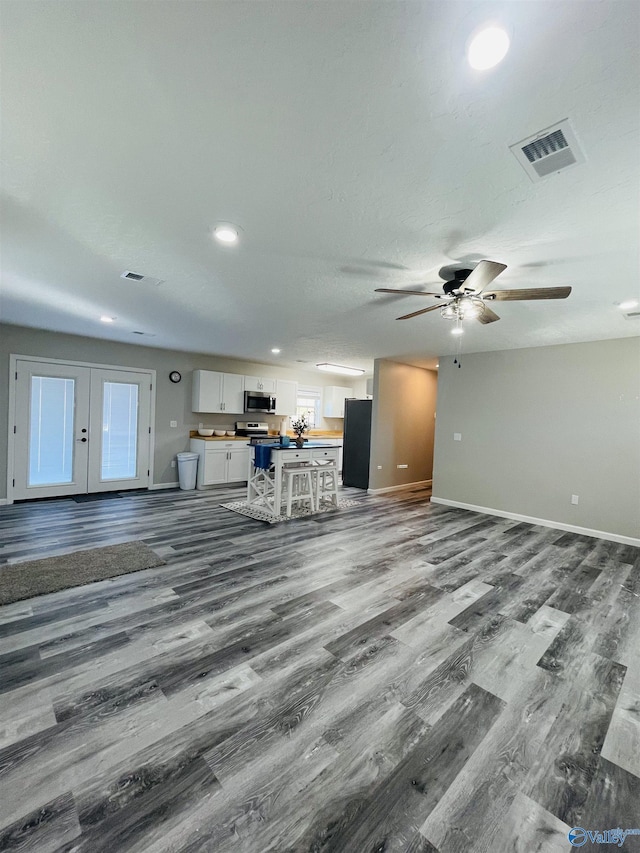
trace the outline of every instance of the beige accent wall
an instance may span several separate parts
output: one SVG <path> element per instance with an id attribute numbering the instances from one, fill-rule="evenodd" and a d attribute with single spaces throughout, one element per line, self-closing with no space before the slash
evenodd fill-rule
<path id="1" fill-rule="evenodd" d="M 460 370 L 454 366 L 452 357 L 440 359 L 433 493 L 435 497 L 633 538 L 640 538 L 640 337 L 595 342 L 464 355 Z M 571 505 L 571 495 L 578 495 L 579 505 Z M 462 441 L 454 441 L 454 433 L 461 433 Z"/>
<path id="2" fill-rule="evenodd" d="M 432 479 L 434 431 L 434 420 L 437 389 L 437 373 L 433 371 L 381 359 L 375 361 L 369 488 L 373 491 Z M 397 468 L 399 464 L 407 464 L 407 468 Z"/>
<path id="3" fill-rule="evenodd" d="M 10 354 L 121 366 L 132 368 L 149 368 L 157 370 L 154 470 L 154 484 L 177 483 L 177 472 L 170 464 L 177 453 L 189 449 L 189 430 L 197 428 L 200 421 L 211 426 L 233 428 L 236 420 L 244 420 L 246 416 L 234 414 L 194 414 L 191 410 L 192 388 L 191 375 L 194 368 L 294 380 L 312 386 L 345 385 L 344 377 L 314 372 L 292 370 L 288 368 L 202 354 L 182 352 L 57 333 L 11 325 L 1 324 L 0 329 L 0 498 L 6 498 L 7 463 L 9 364 Z M 356 396 L 364 397 L 366 385 L 365 378 L 348 378 Z M 342 430 L 343 420 L 322 418 L 321 427 Z M 170 383 L 169 374 L 174 369 L 183 374 L 180 384 Z M 279 428 L 281 417 L 264 416 L 274 428 Z M 177 420 L 178 428 L 169 427 L 170 420 Z"/>

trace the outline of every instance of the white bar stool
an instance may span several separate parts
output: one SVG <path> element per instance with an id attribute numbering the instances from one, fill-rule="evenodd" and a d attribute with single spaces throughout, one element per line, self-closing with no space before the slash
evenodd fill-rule
<path id="1" fill-rule="evenodd" d="M 338 507 L 338 469 L 335 463 L 317 465 L 314 470 L 315 476 L 315 495 L 316 509 L 320 509 L 321 503 L 326 502 L 335 507 Z"/>
<path id="2" fill-rule="evenodd" d="M 292 513 L 292 503 L 309 501 L 311 513 L 315 511 L 315 507 L 313 483 L 313 469 L 309 466 L 291 466 L 282 468 L 285 490 L 287 495 L 286 514 L 289 518 Z"/>

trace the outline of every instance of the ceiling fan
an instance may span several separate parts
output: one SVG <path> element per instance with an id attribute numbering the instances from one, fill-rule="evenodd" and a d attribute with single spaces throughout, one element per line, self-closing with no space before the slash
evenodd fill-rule
<path id="1" fill-rule="evenodd" d="M 455 271 L 453 279 L 444 283 L 442 293 L 384 288 L 377 288 L 375 292 L 395 294 L 427 296 L 439 299 L 438 303 L 429 307 L 415 311 L 397 318 L 399 320 L 409 319 L 428 312 L 440 309 L 441 315 L 448 319 L 460 320 L 472 318 L 483 324 L 493 323 L 501 318 L 486 303 L 497 301 L 560 299 L 567 298 L 573 289 L 569 286 L 542 288 L 526 288 L 515 290 L 489 290 L 485 289 L 507 268 L 505 264 L 482 259 L 473 270 L 463 269 Z"/>

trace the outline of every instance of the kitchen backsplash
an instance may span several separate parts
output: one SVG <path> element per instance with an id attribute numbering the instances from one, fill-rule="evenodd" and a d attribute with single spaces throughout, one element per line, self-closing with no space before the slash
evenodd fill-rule
<path id="1" fill-rule="evenodd" d="M 275 431 L 279 432 L 282 420 L 281 416 L 232 414 L 226 413 L 193 414 L 194 421 L 184 425 L 191 430 L 197 430 L 201 425 L 206 428 L 234 430 L 236 422 L 256 421 L 267 423 L 270 431 Z M 342 432 L 344 424 L 343 418 L 321 418 L 317 429 Z M 286 418 L 288 431 L 290 428 L 290 418 Z"/>

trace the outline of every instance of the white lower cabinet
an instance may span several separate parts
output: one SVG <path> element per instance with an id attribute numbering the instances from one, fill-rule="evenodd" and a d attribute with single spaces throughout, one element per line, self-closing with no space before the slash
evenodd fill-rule
<path id="1" fill-rule="evenodd" d="M 197 439 L 190 439 L 190 450 L 199 454 L 196 484 L 197 489 L 220 484 L 246 481 L 248 477 L 250 454 L 250 448 L 242 442 L 208 442 Z"/>

